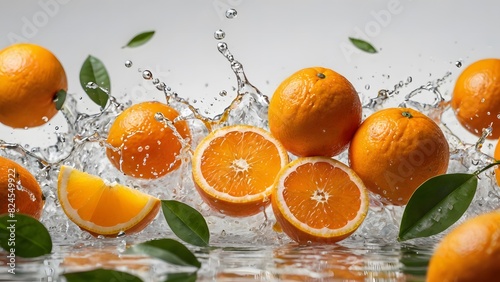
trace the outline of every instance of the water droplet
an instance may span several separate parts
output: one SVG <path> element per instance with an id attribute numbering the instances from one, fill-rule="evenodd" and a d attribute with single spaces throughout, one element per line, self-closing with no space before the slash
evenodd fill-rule
<path id="1" fill-rule="evenodd" d="M 153 73 L 152 75 L 151 71 L 147 70 L 144 70 L 142 73 L 143 78 L 147 80 L 149 80 L 153 78 Z"/>
<path id="2" fill-rule="evenodd" d="M 368 84 L 366 84 L 365 87 L 366 90 L 369 90 L 370 89 L 370 85 Z"/>
<path id="3" fill-rule="evenodd" d="M 48 122 L 48 120 L 49 120 L 47 116 L 43 116 L 42 119 L 44 122 Z"/>
<path id="4" fill-rule="evenodd" d="M 117 235 L 117 239 L 118 238 L 126 236 L 126 233 L 124 231 L 120 231 Z"/>
<path id="5" fill-rule="evenodd" d="M 219 92 L 219 94 L 222 98 L 223 97 L 227 95 L 227 91 L 225 90 L 223 90 Z"/>
<path id="6" fill-rule="evenodd" d="M 98 85 L 94 82 L 88 82 L 86 85 L 87 88 L 93 89 L 97 89 L 98 87 Z"/>
<path id="7" fill-rule="evenodd" d="M 462 62 L 463 61 L 459 60 L 455 62 L 455 66 L 458 68 L 462 67 Z"/>
<path id="8" fill-rule="evenodd" d="M 225 38 L 225 32 L 223 30 L 219 29 L 215 31 L 214 34 L 214 38 L 217 40 L 221 40 Z"/>
<path id="9" fill-rule="evenodd" d="M 227 44 L 225 42 L 221 42 L 217 44 L 218 49 L 221 53 L 222 52 L 227 50 Z"/>
<path id="10" fill-rule="evenodd" d="M 156 87 L 157 89 L 161 91 L 165 90 L 166 86 L 167 85 L 163 82 L 159 83 Z"/>
<path id="11" fill-rule="evenodd" d="M 153 81 L 153 84 L 156 85 L 161 81 L 157 78 L 156 77 Z"/>
<path id="12" fill-rule="evenodd" d="M 143 147 L 141 146 L 140 145 L 137 149 L 138 152 L 142 152 L 143 151 Z"/>
<path id="13" fill-rule="evenodd" d="M 412 78 L 410 75 L 407 79 L 407 83 L 411 83 L 412 82 Z"/>
<path id="14" fill-rule="evenodd" d="M 59 130 L 59 126 L 55 126 L 55 130 Z"/>
<path id="15" fill-rule="evenodd" d="M 231 19 L 236 18 L 237 16 L 237 11 L 235 9 L 231 8 L 232 9 L 228 9 L 226 12 L 226 18 Z"/>
<path id="16" fill-rule="evenodd" d="M 133 64 L 132 61 L 128 60 L 126 61 L 125 62 L 125 67 L 129 68 L 132 67 Z"/>

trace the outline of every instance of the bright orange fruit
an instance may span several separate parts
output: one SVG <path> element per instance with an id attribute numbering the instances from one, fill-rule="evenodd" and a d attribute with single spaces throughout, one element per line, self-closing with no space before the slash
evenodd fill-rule
<path id="1" fill-rule="evenodd" d="M 349 160 L 351 168 L 356 172 L 370 191 L 379 195 L 390 204 L 399 205 L 405 205 L 413 193 L 423 182 L 432 177 L 447 172 L 449 157 L 449 148 L 446 138 L 437 124 L 427 116 L 415 110 L 407 108 L 388 108 L 374 113 L 363 122 L 352 139 L 349 150 Z"/>
<path id="2" fill-rule="evenodd" d="M 233 216 L 248 216 L 261 212 L 270 202 L 270 195 L 274 180 L 279 171 L 288 161 L 288 156 L 286 151 L 282 146 L 269 132 L 257 127 L 245 125 L 236 125 L 221 128 L 212 132 L 202 140 L 195 150 L 192 160 L 193 179 L 200 194 L 207 204 L 219 212 Z"/>
<path id="3" fill-rule="evenodd" d="M 491 58 L 477 61 L 466 67 L 457 79 L 453 92 L 451 101 L 451 105 L 459 122 L 469 131 L 477 136 L 482 136 L 482 130 L 491 125 L 493 130 L 491 134 L 488 138 L 496 139 L 500 137 L 500 121 L 499 117 L 500 113 L 500 59 Z"/>
<path id="4" fill-rule="evenodd" d="M 115 183 L 108 183 L 99 177 L 82 172 L 67 166 L 62 166 L 58 178 L 58 196 L 62 209 L 71 220 L 82 229 L 87 231 L 93 235 L 115 236 L 123 231 L 127 234 L 135 233 L 144 229 L 156 216 L 160 208 L 161 203 L 159 199 L 134 189 Z"/>
<path id="5" fill-rule="evenodd" d="M 182 144 L 173 131 L 173 130 L 163 123 L 155 119 L 155 113 L 162 113 L 168 120 L 172 121 L 179 116 L 178 112 L 168 105 L 158 102 L 143 102 L 131 106 L 120 114 L 116 119 L 110 128 L 107 140 L 107 142 L 116 149 L 108 148 L 106 150 L 107 157 L 116 168 L 125 174 L 134 177 L 148 179 L 158 178 L 178 168 L 182 162 L 180 158 Z M 183 139 L 190 139 L 191 137 L 189 128 L 186 121 L 179 121 L 174 124 L 177 131 Z"/>
<path id="6" fill-rule="evenodd" d="M 38 182 L 32 174 L 25 168 L 12 160 L 0 156 L 0 214 L 8 213 L 13 211 L 29 215 L 37 219 L 41 217 L 45 200 Z"/>
<path id="7" fill-rule="evenodd" d="M 497 210 L 471 218 L 461 224 L 444 237 L 437 247 L 430 261 L 427 274 L 427 282 L 438 282 L 455 281 L 459 282 L 474 281 L 498 281 L 500 276 L 500 211 Z"/>
<path id="8" fill-rule="evenodd" d="M 351 235 L 361 224 L 366 216 L 369 206 L 368 193 L 362 181 L 353 170 L 337 160 L 325 157 L 305 157 L 296 159 L 284 167 L 277 177 L 272 192 L 272 205 L 275 216 L 283 231 L 291 238 L 300 244 L 319 243 L 333 243 L 344 239 Z"/>
<path id="9" fill-rule="evenodd" d="M 20 43 L 11 45 L 0 51 L 0 122 L 8 126 L 15 128 L 35 127 L 44 124 L 54 116 L 57 112 L 54 100 L 56 94 L 59 90 L 63 90 L 67 91 L 67 81 L 66 74 L 61 64 L 54 54 L 42 47 L 34 44 L 26 43 Z"/>
<path id="10" fill-rule="evenodd" d="M 345 150 L 361 121 L 362 113 L 362 107 L 358 94 L 350 82 L 344 77 L 333 70 L 321 67 L 301 69 L 283 81 L 275 91 L 270 101 L 268 114 L 270 131 L 283 145 L 288 151 L 297 156 L 334 156 Z"/>

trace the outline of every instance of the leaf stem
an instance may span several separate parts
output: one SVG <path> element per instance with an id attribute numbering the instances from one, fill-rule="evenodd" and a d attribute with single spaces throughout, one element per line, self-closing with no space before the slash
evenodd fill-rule
<path id="1" fill-rule="evenodd" d="M 488 169 L 496 165 L 500 165 L 500 160 L 496 160 L 496 161 L 487 165 L 481 169 L 478 170 L 473 173 L 473 174 L 477 176 L 478 175 Z"/>

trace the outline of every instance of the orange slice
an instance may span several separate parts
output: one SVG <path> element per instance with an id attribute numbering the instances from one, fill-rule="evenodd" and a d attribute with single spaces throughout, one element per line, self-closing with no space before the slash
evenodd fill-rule
<path id="1" fill-rule="evenodd" d="M 212 132 L 202 140 L 195 150 L 192 160 L 192 168 L 195 185 L 201 196 L 209 206 L 222 213 L 233 216 L 248 216 L 253 215 L 261 211 L 270 204 L 270 195 L 275 178 L 279 171 L 288 161 L 288 154 L 281 144 L 268 132 L 260 128 L 246 125 L 236 125 L 221 128 Z"/>
<path id="2" fill-rule="evenodd" d="M 87 231 L 95 236 L 102 235 L 111 237 L 123 232 L 130 234 L 138 232 L 142 230 L 155 218 L 159 211 L 161 203 L 159 199 L 131 188 L 118 184 L 112 184 L 106 183 L 103 179 L 72 168 L 67 166 L 61 166 L 58 181 L 58 195 L 59 201 L 63 210 L 70 219 L 82 229 Z"/>
<path id="3" fill-rule="evenodd" d="M 277 177 L 272 194 L 272 205 L 275 216 L 283 231 L 291 238 L 300 244 L 321 243 L 333 243 L 346 238 L 354 232 L 361 224 L 366 216 L 369 206 L 369 200 L 368 193 L 362 181 L 354 171 L 339 161 L 325 157 L 307 157 L 296 159 L 284 167 Z"/>

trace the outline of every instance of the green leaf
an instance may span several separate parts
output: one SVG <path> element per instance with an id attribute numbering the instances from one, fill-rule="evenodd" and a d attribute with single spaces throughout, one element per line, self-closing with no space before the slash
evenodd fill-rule
<path id="1" fill-rule="evenodd" d="M 350 37 L 349 36 L 349 40 L 359 49 L 368 53 L 377 53 L 377 50 L 369 43 L 363 40 Z"/>
<path id="2" fill-rule="evenodd" d="M 195 282 L 197 279 L 197 273 L 195 272 L 191 272 L 193 273 L 168 273 L 164 282 Z"/>
<path id="3" fill-rule="evenodd" d="M 146 43 L 152 38 L 155 33 L 155 31 L 148 31 L 139 34 L 134 37 L 128 42 L 126 46 L 125 46 L 122 48 L 129 47 L 137 47 L 142 45 Z"/>
<path id="4" fill-rule="evenodd" d="M 124 281 L 131 282 L 142 282 L 142 280 L 138 277 L 128 273 L 120 271 L 99 268 L 94 270 L 79 272 L 75 272 L 67 273 L 63 274 L 67 282 L 78 282 L 97 281 L 120 282 Z"/>
<path id="5" fill-rule="evenodd" d="M 56 93 L 55 98 L 54 100 L 56 109 L 59 110 L 61 109 L 66 99 L 67 93 L 63 88 Z"/>
<path id="6" fill-rule="evenodd" d="M 421 237 L 425 237 L 437 234 L 445 230 L 456 222 L 465 212 L 469 206 L 475 194 L 477 185 L 477 178 L 475 174 L 466 174 L 458 173 L 452 174 L 440 175 L 432 178 L 423 183 L 413 194 L 404 210 L 400 227 L 399 238 L 402 241 Z"/>
<path id="7" fill-rule="evenodd" d="M 195 209 L 181 202 L 172 200 L 162 200 L 162 210 L 165 218 L 172 231 L 183 241 L 196 246 L 208 246 L 210 234 L 208 226 L 202 215 Z"/>
<path id="8" fill-rule="evenodd" d="M 103 108 L 105 107 L 109 98 L 109 94 L 111 89 L 110 80 L 108 73 L 103 63 L 97 58 L 89 55 L 83 64 L 80 71 L 80 83 L 82 87 L 87 94 L 95 103 Z M 91 84 L 95 83 L 97 87 L 89 87 L 89 83 Z M 102 90 L 106 88 L 106 91 Z"/>
<path id="9" fill-rule="evenodd" d="M 135 245 L 132 246 L 126 250 L 125 254 L 139 254 L 146 255 L 163 260 L 164 261 L 175 265 L 186 266 L 193 266 L 197 268 L 201 268 L 201 264 L 193 253 L 186 247 L 181 243 L 175 240 L 171 239 L 155 239 L 157 240 L 152 240 Z"/>
<path id="10" fill-rule="evenodd" d="M 49 233 L 45 226 L 36 219 L 30 216 L 16 213 L 8 213 L 0 216 L 0 245 L 8 254 L 26 258 L 32 258 L 50 254 L 52 250 L 52 241 Z"/>

